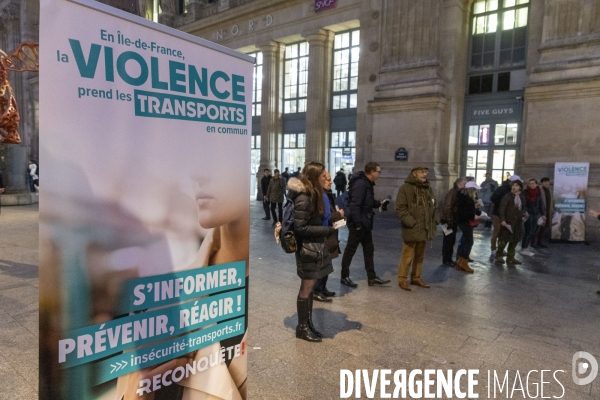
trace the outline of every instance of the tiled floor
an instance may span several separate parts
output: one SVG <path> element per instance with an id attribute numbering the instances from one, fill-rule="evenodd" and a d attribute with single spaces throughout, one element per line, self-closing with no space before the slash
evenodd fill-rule
<path id="1" fill-rule="evenodd" d="M 591 400 L 600 398 L 600 377 L 588 386 L 576 386 L 571 378 L 571 360 L 576 351 L 587 351 L 600 360 L 600 297 L 595 293 L 600 287 L 600 244 L 582 245 L 554 244 L 517 268 L 501 267 L 488 262 L 489 230 L 477 228 L 473 253 L 475 274 L 467 275 L 440 265 L 441 236 L 427 247 L 423 279 L 433 285 L 431 289 L 413 288 L 413 292 L 404 292 L 395 285 L 397 264 L 401 249 L 399 223 L 391 213 L 377 215 L 374 232 L 376 269 L 380 277 L 392 280 L 392 284 L 382 287 L 368 287 L 360 248 L 351 266 L 351 276 L 360 286 L 355 290 L 339 284 L 340 258 L 336 259 L 328 288 L 338 293 L 332 304 L 315 303 L 314 322 L 325 335 L 324 343 L 314 344 L 295 339 L 294 330 L 297 319 L 295 304 L 299 284 L 293 256 L 285 253 L 274 243 L 270 221 L 263 221 L 260 203 L 252 202 L 249 359 L 249 399 L 340 399 L 340 369 L 480 369 L 479 398 L 487 398 L 487 371 L 509 372 L 512 385 L 517 369 L 523 378 L 531 370 L 565 370 L 557 375 L 565 389 L 564 400 Z M 0 220 L 0 399 L 37 399 L 37 289 L 38 283 L 37 206 L 3 207 Z M 545 396 L 561 396 L 562 388 L 546 375 Z M 534 395 L 534 383 L 540 383 L 540 375 L 530 376 L 530 390 Z M 512 398 L 524 398 L 518 390 Z M 499 394 L 495 398 L 509 398 Z"/>
<path id="2" fill-rule="evenodd" d="M 21 399 L 28 400 L 37 399 L 38 377 L 38 214 L 38 205 L 2 207 L 0 215 L 0 388 L 0 399 Z"/>

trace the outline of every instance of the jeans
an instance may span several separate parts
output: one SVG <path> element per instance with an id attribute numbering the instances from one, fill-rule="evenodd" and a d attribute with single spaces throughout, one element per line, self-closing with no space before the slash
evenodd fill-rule
<path id="1" fill-rule="evenodd" d="M 532 239 L 536 233 L 537 229 L 537 223 L 539 216 L 538 214 L 530 214 L 529 217 L 525 223 L 525 233 L 521 244 L 521 248 L 524 249 L 528 248 L 530 244 Z"/>
<path id="2" fill-rule="evenodd" d="M 349 277 L 349 270 L 352 259 L 357 249 L 359 244 L 361 244 L 363 248 L 363 253 L 368 279 L 374 279 L 376 276 L 374 268 L 374 246 L 372 237 L 372 233 L 369 229 L 362 228 L 361 230 L 349 229 L 348 242 L 342 258 L 342 264 L 341 279 Z"/>
<path id="3" fill-rule="evenodd" d="M 405 240 L 402 250 L 398 271 L 398 280 L 406 280 L 412 263 L 411 280 L 420 280 L 426 245 L 427 241 L 419 242 L 406 242 Z"/>
<path id="4" fill-rule="evenodd" d="M 467 223 L 460 223 L 459 227 L 462 233 L 461 239 L 460 239 L 457 251 L 457 256 L 468 260 L 474 242 L 473 235 L 473 228 Z"/>
<path id="5" fill-rule="evenodd" d="M 271 211 L 273 218 L 274 222 L 280 221 L 279 222 L 283 221 L 282 220 L 283 208 L 283 203 L 270 203 L 271 205 Z M 276 206 L 278 206 L 278 212 L 279 218 L 277 218 L 276 213 Z"/>
<path id="6" fill-rule="evenodd" d="M 443 262 L 452 261 L 452 258 L 454 250 L 454 246 L 456 241 L 457 225 L 455 224 L 448 224 L 448 229 L 452 229 L 453 232 L 447 235 L 444 235 L 443 239 L 443 243 L 442 252 Z"/>

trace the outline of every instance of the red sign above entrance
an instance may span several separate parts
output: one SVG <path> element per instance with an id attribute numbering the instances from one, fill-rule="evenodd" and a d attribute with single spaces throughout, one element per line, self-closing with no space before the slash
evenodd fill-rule
<path id="1" fill-rule="evenodd" d="M 337 0 L 315 0 L 315 12 L 319 12 L 330 9 L 335 8 L 337 4 Z"/>

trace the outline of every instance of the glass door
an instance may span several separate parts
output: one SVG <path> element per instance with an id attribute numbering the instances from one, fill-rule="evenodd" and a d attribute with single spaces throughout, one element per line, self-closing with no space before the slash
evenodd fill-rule
<path id="1" fill-rule="evenodd" d="M 478 184 L 484 181 L 486 173 L 491 173 L 493 179 L 500 183 L 515 173 L 518 144 L 518 138 L 519 124 L 515 122 L 513 123 L 491 123 L 472 125 L 468 126 L 468 134 L 464 165 L 465 176 L 469 177 L 473 177 Z"/>

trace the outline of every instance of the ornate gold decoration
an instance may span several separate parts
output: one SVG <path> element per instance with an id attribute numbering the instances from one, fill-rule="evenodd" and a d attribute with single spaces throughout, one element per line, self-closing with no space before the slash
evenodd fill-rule
<path id="1" fill-rule="evenodd" d="M 4 51 L 0 50 L 0 143 L 8 143 L 15 144 L 21 141 L 18 131 L 18 124 L 20 119 L 15 98 L 8 79 L 8 71 L 22 72 L 27 71 L 39 71 L 39 47 L 37 43 L 23 43 L 19 47 L 11 56 L 7 55 Z"/>

